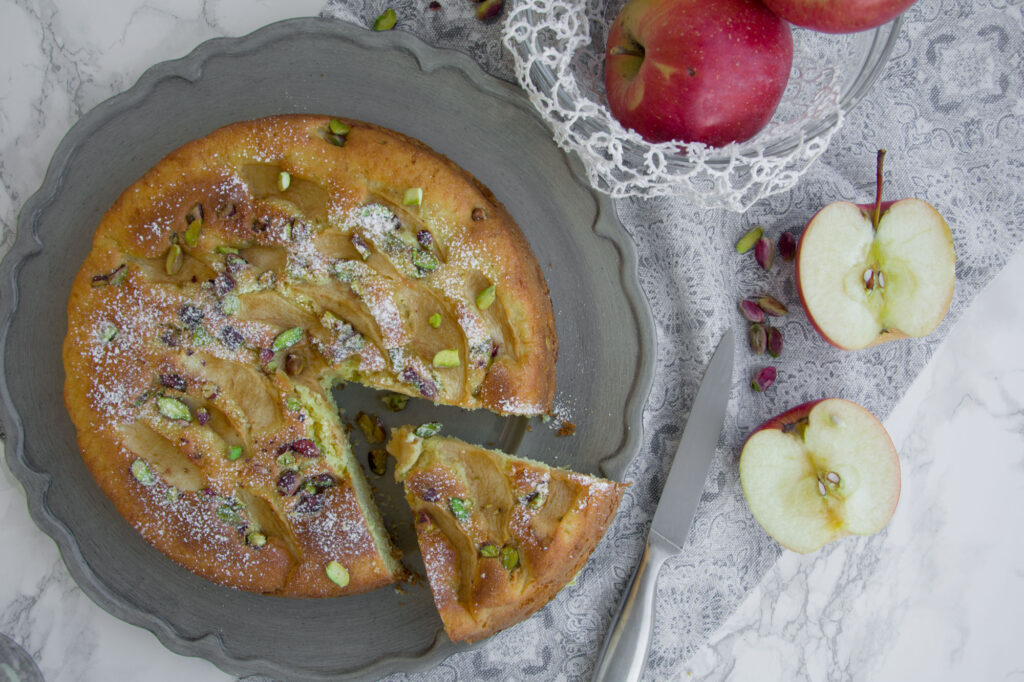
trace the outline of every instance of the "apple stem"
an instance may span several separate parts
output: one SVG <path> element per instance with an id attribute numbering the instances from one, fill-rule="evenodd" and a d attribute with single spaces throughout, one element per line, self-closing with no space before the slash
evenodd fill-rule
<path id="1" fill-rule="evenodd" d="M 876 176 L 876 203 L 872 218 L 873 228 L 877 231 L 880 218 L 882 199 L 883 169 L 883 162 L 886 152 L 883 148 L 877 151 Z"/>

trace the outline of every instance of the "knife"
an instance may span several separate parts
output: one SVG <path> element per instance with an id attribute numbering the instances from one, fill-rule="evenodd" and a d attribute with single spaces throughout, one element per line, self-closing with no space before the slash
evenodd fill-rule
<path id="1" fill-rule="evenodd" d="M 724 421 L 732 380 L 734 338 L 731 328 L 723 335 L 705 373 L 695 399 L 654 516 L 645 549 L 605 640 L 595 668 L 594 682 L 620 682 L 640 680 L 645 665 L 653 630 L 655 588 L 659 570 L 667 558 L 680 553 L 689 531 Z"/>

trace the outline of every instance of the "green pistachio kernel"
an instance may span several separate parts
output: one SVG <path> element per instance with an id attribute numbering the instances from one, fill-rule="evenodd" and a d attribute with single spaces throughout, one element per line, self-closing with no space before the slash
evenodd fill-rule
<path id="1" fill-rule="evenodd" d="M 165 260 L 165 270 L 167 274 L 172 276 L 176 274 L 181 270 L 183 263 L 183 253 L 179 244 L 172 244 L 167 253 Z"/>
<path id="2" fill-rule="evenodd" d="M 345 135 L 349 133 L 352 127 L 337 119 L 332 119 L 329 124 L 329 128 L 330 132 L 339 135 Z"/>
<path id="3" fill-rule="evenodd" d="M 741 254 L 745 253 L 755 246 L 755 244 L 759 241 L 763 234 L 763 229 L 759 226 L 755 226 L 741 237 L 739 241 L 736 244 L 736 251 Z"/>
<path id="4" fill-rule="evenodd" d="M 158 398 L 157 403 L 158 409 L 163 416 L 173 420 L 191 421 L 192 417 L 191 413 L 187 405 L 179 399 L 165 396 Z"/>
<path id="5" fill-rule="evenodd" d="M 179 489 L 173 486 L 171 486 L 166 489 L 165 494 L 165 498 L 168 503 L 174 503 L 178 501 L 179 495 Z"/>
<path id="6" fill-rule="evenodd" d="M 229 316 L 236 315 L 241 311 L 241 302 L 239 296 L 230 292 L 222 298 L 219 303 L 219 307 L 224 314 Z"/>
<path id="7" fill-rule="evenodd" d="M 195 218 L 188 226 L 184 234 L 185 243 L 190 247 L 195 247 L 198 245 L 200 233 L 203 225 L 203 222 L 201 218 Z"/>
<path id="8" fill-rule="evenodd" d="M 409 400 L 409 396 L 395 393 L 385 395 L 380 398 L 383 403 L 393 412 L 399 412 L 405 409 Z"/>
<path id="9" fill-rule="evenodd" d="M 286 401 L 286 406 L 289 410 L 296 411 L 300 411 L 302 408 L 302 403 L 296 398 L 292 396 L 289 396 Z"/>
<path id="10" fill-rule="evenodd" d="M 422 424 L 414 430 L 414 434 L 421 438 L 427 438 L 436 435 L 441 431 L 442 427 L 441 423 L 437 422 L 431 422 Z"/>
<path id="11" fill-rule="evenodd" d="M 504 546 L 500 552 L 501 562 L 504 568 L 508 571 L 512 571 L 518 567 L 520 559 L 518 551 L 514 547 L 508 546 Z"/>
<path id="12" fill-rule="evenodd" d="M 192 330 L 192 343 L 198 346 L 202 346 L 211 342 L 213 338 L 205 328 L 200 326 Z"/>
<path id="13" fill-rule="evenodd" d="M 336 561 L 331 561 L 326 565 L 325 570 L 326 574 L 330 580 L 340 587 L 345 588 L 349 583 L 350 578 L 348 570 L 343 565 Z"/>
<path id="14" fill-rule="evenodd" d="M 439 313 L 434 313 L 428 318 L 428 322 L 432 328 L 439 328 L 442 322 L 442 315 Z"/>
<path id="15" fill-rule="evenodd" d="M 286 191 L 289 187 L 291 182 L 291 178 L 290 174 L 286 171 L 282 171 L 278 174 L 277 183 L 278 189 L 281 191 Z"/>
<path id="16" fill-rule="evenodd" d="M 217 510 L 217 516 L 219 520 L 226 524 L 234 526 L 240 526 L 244 524 L 244 522 L 234 505 L 230 504 L 223 504 Z"/>
<path id="17" fill-rule="evenodd" d="M 225 245 L 220 245 L 215 249 L 218 254 L 224 255 L 231 254 L 238 255 L 239 251 L 237 248 Z"/>
<path id="18" fill-rule="evenodd" d="M 131 465 L 131 472 L 135 479 L 142 485 L 147 487 L 153 485 L 156 481 L 156 479 L 146 462 L 141 459 L 135 459 Z"/>
<path id="19" fill-rule="evenodd" d="M 295 459 L 294 455 L 290 450 L 281 455 L 276 458 L 277 463 L 284 468 L 288 468 L 294 466 L 296 460 Z"/>
<path id="20" fill-rule="evenodd" d="M 468 520 L 472 505 L 470 501 L 455 497 L 450 499 L 449 506 L 452 513 L 460 522 L 464 522 Z"/>
<path id="21" fill-rule="evenodd" d="M 433 366 L 441 368 L 452 368 L 460 366 L 460 361 L 458 351 L 454 349 L 445 349 L 437 352 L 433 359 Z"/>
<path id="22" fill-rule="evenodd" d="M 494 283 L 480 292 L 476 297 L 476 307 L 480 310 L 484 310 L 490 307 L 494 302 L 496 298 L 496 289 Z"/>
<path id="23" fill-rule="evenodd" d="M 435 270 L 439 264 L 437 257 L 429 251 L 422 249 L 415 249 L 412 254 L 412 260 L 415 265 L 422 270 L 429 271 Z"/>
<path id="24" fill-rule="evenodd" d="M 480 555 L 486 558 L 495 558 L 499 556 L 499 550 L 496 544 L 488 543 L 480 546 L 479 551 Z"/>
<path id="25" fill-rule="evenodd" d="M 109 322 L 104 322 L 101 326 L 98 333 L 99 340 L 104 343 L 108 343 L 116 337 L 119 332 L 118 327 Z"/>
<path id="26" fill-rule="evenodd" d="M 386 11 L 376 18 L 373 27 L 373 31 L 385 31 L 390 30 L 397 24 L 397 16 L 393 8 L 388 8 Z"/>
<path id="27" fill-rule="evenodd" d="M 527 505 L 531 509 L 536 510 L 542 508 L 546 501 L 546 496 L 538 492 L 534 492 L 529 498 Z"/>
<path id="28" fill-rule="evenodd" d="M 303 337 L 303 327 L 294 327 L 279 334 L 275 339 L 272 345 L 272 351 L 278 352 L 291 347 L 298 343 Z"/>
<path id="29" fill-rule="evenodd" d="M 423 192 L 422 187 L 414 187 L 406 190 L 403 197 L 403 204 L 407 206 L 418 205 L 422 204 Z"/>
<path id="30" fill-rule="evenodd" d="M 228 446 L 226 453 L 226 458 L 231 461 L 234 461 L 238 459 L 242 456 L 243 450 L 242 446 L 233 445 L 235 446 Z"/>
<path id="31" fill-rule="evenodd" d="M 246 536 L 246 541 L 249 545 L 257 547 L 264 547 L 267 541 L 266 535 L 258 531 L 250 531 Z"/>

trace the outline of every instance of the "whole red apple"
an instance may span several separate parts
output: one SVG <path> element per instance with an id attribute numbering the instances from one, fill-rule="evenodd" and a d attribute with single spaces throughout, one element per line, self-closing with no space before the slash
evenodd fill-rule
<path id="1" fill-rule="evenodd" d="M 764 0 L 765 4 L 780 17 L 795 25 L 825 33 L 850 33 L 874 28 L 890 21 L 910 7 L 917 0 Z"/>
<path id="2" fill-rule="evenodd" d="M 895 511 L 900 496 L 901 476 L 897 452 L 884 426 L 866 409 L 849 401 L 834 398 L 804 403 L 766 422 L 753 432 L 743 447 L 739 465 L 741 487 L 751 512 L 767 533 L 788 549 L 803 553 L 813 552 L 825 544 L 851 534 L 864 535 L 873 534 L 885 527 Z"/>
<path id="3" fill-rule="evenodd" d="M 630 0 L 613 23 L 608 37 L 605 68 L 605 84 L 611 112 L 623 126 L 634 129 L 649 142 L 676 140 L 719 146 L 749 139 L 764 127 L 771 118 L 786 87 L 792 64 L 793 46 L 790 27 L 757 0 Z"/>

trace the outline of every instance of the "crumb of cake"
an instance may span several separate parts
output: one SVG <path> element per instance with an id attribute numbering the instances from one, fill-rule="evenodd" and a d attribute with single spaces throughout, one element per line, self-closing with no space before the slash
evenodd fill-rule
<path id="1" fill-rule="evenodd" d="M 575 432 L 577 428 L 576 424 L 572 422 L 564 421 L 561 425 L 556 432 L 556 437 L 565 437 L 572 436 Z"/>

